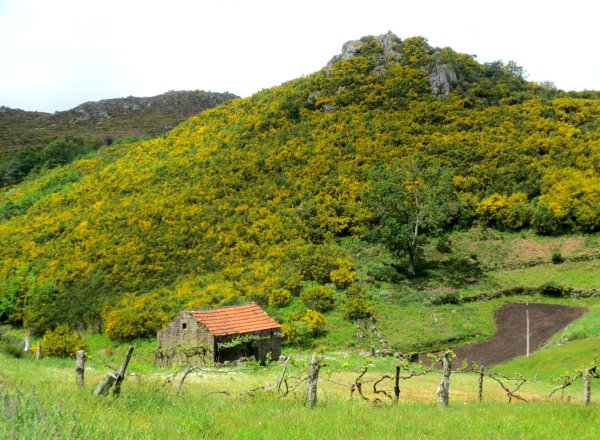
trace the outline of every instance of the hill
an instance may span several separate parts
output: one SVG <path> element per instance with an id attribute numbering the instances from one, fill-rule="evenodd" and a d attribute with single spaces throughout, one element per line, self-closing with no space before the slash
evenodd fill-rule
<path id="1" fill-rule="evenodd" d="M 280 319 L 286 321 L 286 336 L 292 342 L 322 331 L 321 316 L 308 313 L 307 308 L 321 310 L 328 322 L 372 315 L 369 295 L 383 307 L 408 301 L 404 282 L 414 278 L 403 272 L 401 257 L 369 242 L 382 220 L 372 200 L 382 176 L 390 181 L 389 171 L 415 160 L 426 170 L 444 169 L 444 184 L 451 185 L 452 200 L 444 202 L 444 220 L 424 232 L 464 230 L 475 224 L 507 230 L 530 228 L 541 234 L 590 233 L 600 230 L 600 100 L 597 93 L 567 93 L 524 80 L 523 70 L 512 63 L 477 63 L 473 57 L 445 48 L 433 48 L 421 36 L 404 40 L 390 34 L 345 43 L 343 51 L 322 70 L 244 99 L 231 100 L 187 120 L 163 137 L 118 147 L 109 146 L 86 158 L 31 179 L 0 193 L 0 259 L 0 319 L 41 331 L 66 322 L 75 327 L 103 329 L 115 338 L 126 339 L 153 333 L 180 309 L 254 300 L 271 306 Z M 471 257 L 449 261 L 442 282 L 452 286 L 477 282 L 477 261 Z M 402 189 L 435 187 L 437 183 L 418 176 L 412 183 L 400 181 Z M 393 293 L 379 291 L 376 280 L 386 280 Z M 380 316 L 382 326 L 397 327 L 390 316 Z M 354 331 L 350 321 L 341 337 Z"/>
<path id="2" fill-rule="evenodd" d="M 4 107 L 0 107 L 0 185 L 18 183 L 32 168 L 56 162 L 65 163 L 65 157 L 78 156 L 119 139 L 137 136 L 153 137 L 164 133 L 186 119 L 216 105 L 237 97 L 233 94 L 197 91 L 172 91 L 152 97 L 130 97 L 104 100 L 84 103 L 70 110 L 52 113 L 34 112 Z M 62 140 L 61 145 L 51 145 L 55 140 Z"/>

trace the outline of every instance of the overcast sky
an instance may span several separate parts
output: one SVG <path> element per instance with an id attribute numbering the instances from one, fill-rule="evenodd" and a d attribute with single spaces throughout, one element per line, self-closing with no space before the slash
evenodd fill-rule
<path id="1" fill-rule="evenodd" d="M 478 0 L 412 0 L 408 1 L 352 0 L 212 0 L 0 0 L 0 106 L 50 112 L 69 109 L 87 101 L 128 96 L 151 96 L 171 90 L 196 90 L 227 91 L 244 96 L 318 70 L 340 51 L 343 42 L 367 35 L 380 35 L 390 30 L 403 39 L 420 34 L 433 46 L 449 46 L 460 52 L 476 55 L 479 61 L 512 60 L 524 68 L 530 81 L 551 81 L 559 88 L 569 90 L 600 90 L 600 58 L 597 46 L 600 42 L 600 4 L 597 0 L 543 1 L 515 0 L 492 1 Z"/>

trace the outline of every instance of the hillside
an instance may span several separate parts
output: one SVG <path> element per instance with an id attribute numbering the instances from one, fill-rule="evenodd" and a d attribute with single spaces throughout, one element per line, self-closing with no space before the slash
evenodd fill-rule
<path id="1" fill-rule="evenodd" d="M 0 185 L 16 183 L 29 172 L 29 165 L 43 165 L 55 156 L 73 156 L 77 156 L 119 139 L 137 136 L 153 137 L 164 133 L 188 118 L 225 101 L 236 98 L 234 94 L 197 91 L 172 91 L 152 97 L 132 97 L 112 99 L 84 103 L 70 110 L 51 113 L 35 112 L 0 107 Z M 62 144 L 60 149 L 49 147 L 50 142 L 65 138 L 69 141 Z"/>
<path id="2" fill-rule="evenodd" d="M 600 231 L 600 100 L 597 93 L 570 94 L 524 80 L 522 69 L 512 63 L 477 63 L 473 57 L 445 48 L 432 48 L 421 36 L 402 40 L 389 34 L 346 43 L 342 52 L 322 70 L 244 99 L 231 100 L 187 120 L 163 137 L 119 147 L 106 147 L 95 154 L 17 185 L 0 193 L 0 319 L 40 331 L 66 322 L 75 327 L 103 329 L 116 338 L 127 339 L 151 333 L 181 308 L 228 304 L 251 299 L 271 306 L 292 332 L 306 331 L 300 323 L 314 324 L 305 313 L 311 295 L 332 297 L 331 303 L 321 308 L 326 320 L 342 319 L 348 304 L 359 303 L 358 310 L 369 315 L 368 295 L 384 298 L 373 279 L 399 286 L 411 275 L 391 268 L 405 265 L 370 241 L 381 219 L 369 201 L 386 170 L 418 158 L 424 169 L 445 169 L 454 197 L 445 210 L 443 231 L 464 230 L 476 224 L 503 230 L 531 229 L 539 234 L 592 233 Z M 475 283 L 473 258 L 453 260 L 448 285 Z M 367 255 L 385 255 L 377 268 Z M 371 275 L 365 274 L 363 264 L 371 265 Z M 418 178 L 413 186 L 426 185 Z"/>

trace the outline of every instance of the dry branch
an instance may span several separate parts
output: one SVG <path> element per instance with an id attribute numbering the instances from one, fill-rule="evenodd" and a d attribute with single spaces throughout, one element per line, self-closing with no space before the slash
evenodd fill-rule
<path id="1" fill-rule="evenodd" d="M 563 383 L 559 386 L 555 388 L 546 396 L 545 400 L 549 400 L 557 391 L 562 390 L 563 390 L 572 384 L 577 378 L 581 376 L 580 372 L 577 373 L 569 376 L 564 376 L 563 379 Z"/>
<path id="2" fill-rule="evenodd" d="M 179 395 L 183 384 L 187 376 L 194 370 L 195 370 L 195 367 L 191 366 L 188 366 L 184 372 L 184 373 L 181 379 L 179 380 L 176 392 L 176 395 Z"/>
<path id="3" fill-rule="evenodd" d="M 514 379 L 501 374 L 497 373 L 492 373 L 487 376 L 499 383 L 504 390 L 507 394 L 509 403 L 513 398 L 518 399 L 522 401 L 527 402 L 527 400 L 515 393 L 519 390 L 524 383 L 528 382 L 528 380 L 520 375 L 517 375 Z M 507 387 L 501 379 L 509 381 L 516 382 L 516 386 L 512 390 Z"/>
<path id="4" fill-rule="evenodd" d="M 359 394 L 363 399 L 364 400 L 369 401 L 369 400 L 362 392 L 362 383 L 361 379 L 366 373 L 368 369 L 367 367 L 364 367 L 361 373 L 355 380 L 354 384 L 351 385 L 351 397 L 352 397 L 355 390 L 358 390 Z"/>
<path id="5" fill-rule="evenodd" d="M 388 375 L 384 375 L 379 379 L 374 382 L 373 386 L 373 390 L 375 394 L 382 394 L 389 398 L 389 399 L 393 400 L 395 398 L 390 395 L 384 390 L 379 390 L 377 389 L 377 385 L 386 379 L 395 380 L 395 377 L 393 377 Z"/>

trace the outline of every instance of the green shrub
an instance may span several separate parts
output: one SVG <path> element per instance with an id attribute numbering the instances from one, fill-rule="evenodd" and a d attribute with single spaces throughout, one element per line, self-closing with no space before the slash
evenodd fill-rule
<path id="1" fill-rule="evenodd" d="M 306 323 L 310 328 L 312 335 L 315 336 L 321 334 L 325 332 L 325 317 L 320 313 L 314 310 L 308 309 L 306 313 L 299 321 Z"/>
<path id="2" fill-rule="evenodd" d="M 282 324 L 281 326 L 282 340 L 283 344 L 289 345 L 290 344 L 295 345 L 299 345 L 304 343 L 311 337 L 312 331 L 309 324 L 303 321 L 291 321 L 291 322 Z"/>
<path id="3" fill-rule="evenodd" d="M 139 297 L 129 296 L 122 299 L 118 306 L 113 309 L 108 310 L 104 315 L 105 333 L 112 339 L 122 341 L 127 341 L 142 337 L 152 336 L 159 330 L 163 328 L 170 320 L 169 312 L 173 304 L 170 304 L 167 298 L 162 296 L 157 292 L 153 292 Z"/>
<path id="4" fill-rule="evenodd" d="M 330 277 L 331 281 L 339 287 L 346 287 L 353 283 L 356 278 L 356 274 L 353 263 L 348 260 L 341 258 L 337 260 L 338 268 L 330 272 Z"/>
<path id="5" fill-rule="evenodd" d="M 450 239 L 449 239 L 447 235 L 442 235 L 439 239 L 436 245 L 436 248 L 438 252 L 448 254 L 452 253 L 452 243 Z"/>
<path id="6" fill-rule="evenodd" d="M 545 205 L 539 203 L 534 212 L 532 218 L 531 223 L 536 232 L 537 233 L 543 235 L 557 235 L 564 231 L 569 229 L 571 226 L 566 219 L 557 217 L 554 212 Z"/>
<path id="7" fill-rule="evenodd" d="M 0 352 L 4 353 L 10 356 L 17 358 L 21 358 L 23 355 L 23 351 L 20 346 L 9 343 L 8 342 L 0 341 Z"/>
<path id="8" fill-rule="evenodd" d="M 273 289 L 269 295 L 268 300 L 268 305 L 276 307 L 282 307 L 288 303 L 291 297 L 291 292 L 286 289 Z"/>
<path id="9" fill-rule="evenodd" d="M 459 304 L 463 301 L 461 297 L 457 292 L 453 292 L 445 294 L 436 295 L 429 300 L 432 305 L 455 304 Z"/>
<path id="10" fill-rule="evenodd" d="M 326 286 L 322 286 L 318 285 L 318 286 L 311 287 L 301 293 L 301 300 L 307 308 L 323 312 L 333 309 L 335 302 L 335 292 L 333 288 Z"/>
<path id="11" fill-rule="evenodd" d="M 561 297 L 568 296 L 570 292 L 570 289 L 562 286 L 557 283 L 553 282 L 549 282 L 544 284 L 539 287 L 539 291 L 541 295 L 549 297 Z"/>
<path id="12" fill-rule="evenodd" d="M 552 263 L 557 264 L 563 263 L 565 261 L 564 258 L 561 253 L 560 250 L 556 249 L 557 250 L 553 250 L 551 259 Z"/>
<path id="13" fill-rule="evenodd" d="M 515 230 L 521 229 L 529 225 L 532 215 L 532 209 L 527 202 L 527 194 L 519 192 L 510 195 L 498 194 L 494 194 L 480 202 L 476 210 L 477 214 L 485 221 L 489 224 L 495 224 L 504 228 Z"/>
<path id="14" fill-rule="evenodd" d="M 352 320 L 369 318 L 373 315 L 374 309 L 372 302 L 371 302 L 365 287 L 361 285 L 354 284 L 348 288 L 346 292 L 347 300 L 344 312 L 346 318 Z"/>
<path id="15" fill-rule="evenodd" d="M 43 353 L 48 356 L 61 357 L 72 357 L 77 350 L 84 349 L 85 346 L 80 336 L 71 331 L 65 326 L 59 326 L 52 330 L 46 331 L 40 342 L 42 346 Z"/>

